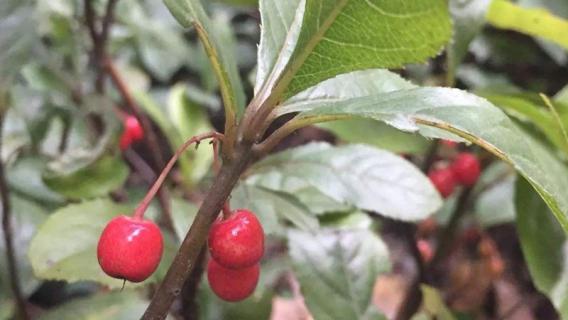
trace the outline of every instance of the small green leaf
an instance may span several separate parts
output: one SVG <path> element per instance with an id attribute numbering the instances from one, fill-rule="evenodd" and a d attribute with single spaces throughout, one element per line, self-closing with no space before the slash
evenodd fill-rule
<path id="1" fill-rule="evenodd" d="M 325 195 L 340 203 L 351 205 L 360 209 L 373 211 L 391 218 L 410 221 L 420 220 L 435 212 L 441 205 L 440 197 L 428 179 L 414 165 L 402 158 L 386 151 L 362 145 L 351 145 L 336 147 L 323 143 L 314 143 L 309 145 L 285 151 L 266 158 L 251 167 L 252 176 L 248 178 L 249 183 L 284 192 L 293 192 L 299 187 L 312 186 Z"/>
<path id="2" fill-rule="evenodd" d="M 568 279 L 566 275 L 568 271 L 568 260 L 566 256 L 566 235 L 559 224 L 552 217 L 545 203 L 531 188 L 529 183 L 523 179 L 517 179 L 515 200 L 517 216 L 517 228 L 524 257 L 535 285 L 538 289 L 549 297 L 562 318 L 568 317 Z"/>
<path id="3" fill-rule="evenodd" d="M 100 320 L 132 320 L 139 319 L 143 314 L 148 302 L 142 298 L 141 294 L 137 292 L 129 290 L 117 292 L 97 294 L 93 296 L 75 299 L 60 306 L 50 310 L 42 315 L 38 320 L 75 320 L 79 319 Z"/>
<path id="4" fill-rule="evenodd" d="M 110 155 L 106 155 L 91 163 L 90 154 L 85 158 L 78 154 L 78 157 L 68 157 L 62 158 L 60 162 L 50 164 L 49 169 L 43 176 L 44 183 L 51 189 L 65 196 L 73 199 L 90 198 L 99 196 L 103 196 L 123 185 L 129 173 L 129 169 L 120 157 Z M 83 164 L 87 161 L 87 165 Z"/>
<path id="5" fill-rule="evenodd" d="M 230 52 L 226 50 L 221 50 L 221 39 L 218 31 L 214 28 L 201 3 L 200 0 L 163 0 L 172 14 L 184 28 L 195 27 L 198 35 L 202 42 L 209 58 L 213 66 L 213 69 L 218 79 L 226 110 L 226 114 L 234 117 L 243 110 L 245 102 L 245 97 L 241 81 L 235 61 Z"/>
<path id="6" fill-rule="evenodd" d="M 297 117 L 307 123 L 316 123 L 332 116 L 348 117 L 352 116 L 369 118 L 385 122 L 401 130 L 420 133 L 426 137 L 439 138 L 448 138 L 447 132 L 457 135 L 481 146 L 514 166 L 523 176 L 527 178 L 547 203 L 563 227 L 568 231 L 568 200 L 564 194 L 568 187 L 568 173 L 565 166 L 546 149 L 531 137 L 522 131 L 500 110 L 486 100 L 458 89 L 442 88 L 417 88 L 389 93 L 326 103 L 316 103 L 301 106 L 303 111 Z"/>
<path id="7" fill-rule="evenodd" d="M 423 296 L 423 309 L 430 315 L 432 319 L 449 320 L 454 320 L 455 318 L 449 309 L 445 304 L 440 292 L 436 289 L 430 286 L 426 285 L 421 285 L 421 289 Z"/>
<path id="8" fill-rule="evenodd" d="M 231 203 L 234 208 L 247 208 L 255 212 L 262 224 L 267 234 L 283 234 L 282 225 L 279 224 L 279 220 L 283 220 L 291 222 L 299 228 L 305 230 L 314 230 L 319 226 L 318 221 L 303 204 L 289 194 L 271 190 L 241 182 L 232 193 Z"/>
<path id="9" fill-rule="evenodd" d="M 519 6 L 506 0 L 493 0 L 487 13 L 487 19 L 489 23 L 498 28 L 513 30 L 527 34 L 544 38 L 558 44 L 568 50 L 568 21 L 559 17 L 544 9 L 528 9 Z"/>
<path id="10" fill-rule="evenodd" d="M 450 0 L 450 12 L 452 17 L 454 33 L 451 41 L 448 47 L 448 78 L 453 82 L 457 68 L 467 53 L 469 45 L 474 38 L 481 30 L 485 23 L 485 15 L 491 0 Z"/>
<path id="11" fill-rule="evenodd" d="M 25 63 L 30 56 L 30 52 L 33 44 L 37 37 L 35 28 L 34 5 L 33 1 L 5 0 L 0 3 L 0 76 L 1 74 L 0 85 L 5 86 L 4 82 L 20 71 L 20 67 Z"/>
<path id="12" fill-rule="evenodd" d="M 52 204 L 59 204 L 64 201 L 64 197 L 63 197 L 46 186 L 42 179 L 42 173 L 45 168 L 46 161 L 39 157 L 27 157 L 18 160 L 16 163 L 9 167 L 6 173 L 8 183 L 11 189 L 24 195 L 42 202 L 46 202 Z"/>
<path id="13" fill-rule="evenodd" d="M 291 230 L 288 234 L 290 254 L 293 262 L 294 269 L 300 283 L 302 292 L 308 307 L 314 318 L 319 320 L 348 319 L 383 319 L 376 307 L 372 302 L 372 293 L 376 278 L 379 274 L 389 271 L 390 265 L 387 248 L 381 240 L 370 231 L 364 230 L 321 230 L 315 234 Z"/>
<path id="14" fill-rule="evenodd" d="M 132 208 L 116 204 L 109 200 L 97 199 L 67 206 L 54 212 L 39 229 L 32 240 L 28 254 L 34 272 L 37 277 L 50 280 L 64 280 L 70 282 L 85 280 L 95 281 L 113 288 L 119 288 L 123 285 L 121 280 L 108 277 L 101 269 L 97 261 L 96 248 L 100 235 L 108 222 L 117 215 L 131 213 Z M 173 244 L 169 238 L 165 237 L 164 255 L 157 271 L 145 283 L 158 281 L 162 277 L 170 262 L 174 251 Z"/>

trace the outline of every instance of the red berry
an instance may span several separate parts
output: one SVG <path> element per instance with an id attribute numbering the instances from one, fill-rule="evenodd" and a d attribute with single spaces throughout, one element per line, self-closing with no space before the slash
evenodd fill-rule
<path id="1" fill-rule="evenodd" d="M 209 249 L 212 257 L 221 265 L 228 268 L 238 269 L 252 266 L 259 262 L 262 257 L 264 250 L 264 232 L 260 223 L 254 214 L 248 210 L 240 209 L 234 212 L 228 219 L 215 221 L 210 230 L 208 239 Z"/>
<path id="2" fill-rule="evenodd" d="M 466 152 L 462 152 L 457 156 L 452 165 L 452 169 L 457 181 L 465 186 L 473 186 L 479 178 L 481 170 L 479 161 L 475 155 L 471 153 Z"/>
<path id="3" fill-rule="evenodd" d="M 443 139 L 441 142 L 442 144 L 443 145 L 449 148 L 455 148 L 457 146 L 457 142 L 450 140 Z"/>
<path id="4" fill-rule="evenodd" d="M 258 282 L 260 271 L 260 264 L 258 263 L 250 267 L 238 269 L 225 268 L 214 260 L 210 258 L 207 269 L 207 276 L 209 284 L 214 293 L 220 298 L 226 301 L 233 302 L 239 301 L 244 299 L 251 295 L 254 291 Z"/>
<path id="5" fill-rule="evenodd" d="M 121 150 L 125 150 L 134 142 L 141 140 L 144 136 L 144 132 L 142 127 L 136 117 L 129 115 L 124 120 L 124 130 L 120 138 L 120 143 L 119 143 Z"/>
<path id="6" fill-rule="evenodd" d="M 108 275 L 115 278 L 127 280 L 133 282 L 140 282 L 148 278 L 156 269 L 160 262 L 163 250 L 163 240 L 161 232 L 158 226 L 151 221 L 121 215 L 111 220 L 104 229 L 100 237 L 97 249 L 97 254 L 99 263 L 103 271 Z"/>
<path id="7" fill-rule="evenodd" d="M 435 169 L 431 170 L 428 176 L 433 184 L 436 188 L 442 197 L 445 198 L 449 197 L 453 193 L 455 186 L 455 179 L 453 171 L 449 168 L 444 168 L 440 169 Z"/>
<path id="8" fill-rule="evenodd" d="M 432 247 L 428 241 L 423 239 L 419 239 L 416 243 L 417 248 L 419 252 L 424 263 L 428 263 L 433 259 L 434 255 L 434 253 Z"/>

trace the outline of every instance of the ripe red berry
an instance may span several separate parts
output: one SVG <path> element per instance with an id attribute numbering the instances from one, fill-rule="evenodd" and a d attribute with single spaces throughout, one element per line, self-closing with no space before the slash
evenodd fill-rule
<path id="1" fill-rule="evenodd" d="M 240 209 L 234 212 L 228 219 L 215 221 L 210 230 L 208 239 L 209 249 L 212 257 L 221 265 L 228 268 L 238 269 L 252 266 L 258 263 L 262 257 L 264 250 L 264 232 L 260 223 L 254 214 L 248 210 Z"/>
<path id="2" fill-rule="evenodd" d="M 157 268 L 161 259 L 163 248 L 163 240 L 161 232 L 158 226 L 151 221 L 121 215 L 111 220 L 104 229 L 100 237 L 97 249 L 97 254 L 99 263 L 103 271 L 108 275 L 115 278 L 127 280 L 133 282 L 140 282 L 148 278 Z"/>
<path id="3" fill-rule="evenodd" d="M 436 188 L 442 197 L 445 198 L 449 197 L 453 192 L 455 188 L 455 179 L 453 171 L 449 168 L 443 168 L 439 169 L 435 169 L 431 170 L 428 176 L 433 184 Z"/>
<path id="4" fill-rule="evenodd" d="M 457 181 L 465 186 L 473 186 L 479 178 L 481 170 L 479 161 L 475 155 L 471 153 L 466 152 L 462 152 L 457 156 L 452 165 L 452 169 Z"/>
<path id="5" fill-rule="evenodd" d="M 239 301 L 245 299 L 253 293 L 257 285 L 260 273 L 260 267 L 259 263 L 246 268 L 236 269 L 232 269 L 226 268 L 219 264 L 214 259 L 210 259 L 207 268 L 207 276 L 209 284 L 214 293 L 220 298 L 226 301 L 233 302 Z"/>
<path id="6" fill-rule="evenodd" d="M 133 116 L 129 115 L 124 119 L 123 126 L 124 124 L 124 130 L 120 138 L 120 149 L 124 150 L 129 147 L 131 143 L 141 140 L 144 136 L 144 132 L 142 127 L 137 118 Z"/>
<path id="7" fill-rule="evenodd" d="M 457 146 L 457 142 L 450 140 L 443 139 L 441 142 L 442 144 L 443 145 L 449 148 L 455 148 Z"/>

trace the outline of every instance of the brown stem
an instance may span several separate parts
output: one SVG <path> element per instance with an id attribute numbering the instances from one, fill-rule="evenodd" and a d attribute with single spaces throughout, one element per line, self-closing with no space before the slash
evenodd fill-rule
<path id="1" fill-rule="evenodd" d="M 396 222 L 400 225 L 405 240 L 415 262 L 416 266 L 416 274 L 414 279 L 409 287 L 400 309 L 397 314 L 395 320 L 405 320 L 409 319 L 417 312 L 422 300 L 422 293 L 419 285 L 423 282 L 425 274 L 425 267 L 419 250 L 416 244 L 415 233 L 415 226 L 409 223 L 401 222 Z"/>
<path id="2" fill-rule="evenodd" d="M 11 204 L 9 196 L 9 192 L 5 177 L 4 165 L 0 158 L 0 194 L 2 205 L 2 228 L 5 242 L 10 282 L 14 298 L 16 301 L 17 306 L 18 318 L 24 320 L 30 319 L 26 306 L 26 302 L 22 293 L 19 282 L 19 277 L 14 248 L 11 221 Z M 1 144 L 2 136 L 1 136 L 4 117 L 4 112 L 0 110 L 0 152 L 2 148 Z"/>
<path id="3" fill-rule="evenodd" d="M 198 260 L 198 256 L 205 244 L 210 226 L 221 210 L 225 202 L 247 166 L 251 159 L 251 146 L 248 144 L 236 144 L 234 151 L 234 155 L 231 161 L 224 162 L 222 167 L 200 208 L 190 229 L 180 247 L 164 279 L 155 294 L 150 304 L 141 319 L 146 320 L 160 320 L 165 318 L 171 305 L 176 297 L 180 294 L 183 284 L 196 265 Z"/>
<path id="4" fill-rule="evenodd" d="M 199 304 L 197 303 L 197 299 L 198 291 L 202 276 L 205 270 L 206 254 L 207 250 L 204 245 L 198 257 L 195 267 L 186 281 L 183 287 L 181 295 L 182 295 L 182 301 L 183 301 L 181 313 L 184 320 L 199 320 Z"/>
<path id="5" fill-rule="evenodd" d="M 138 206 L 134 211 L 133 216 L 137 218 L 143 218 L 144 214 L 152 200 L 162 185 L 167 176 L 173 167 L 177 160 L 186 149 L 191 145 L 195 143 L 198 143 L 203 140 L 212 138 L 217 139 L 222 139 L 222 134 L 215 132 L 211 132 L 199 135 L 198 135 L 191 138 L 182 144 L 176 151 L 160 174 L 152 186 Z"/>
<path id="6" fill-rule="evenodd" d="M 125 82 L 120 75 L 111 59 L 105 56 L 103 59 L 103 67 L 108 73 L 127 106 L 138 119 L 139 119 L 145 133 L 145 139 L 146 144 L 150 150 L 155 164 L 159 168 L 163 168 L 165 164 L 158 142 L 158 140 L 149 120 L 141 110 L 137 104 Z M 173 218 L 172 218 L 169 205 L 167 187 L 159 190 L 159 201 L 163 217 L 164 220 L 172 232 L 176 232 L 173 226 Z"/>

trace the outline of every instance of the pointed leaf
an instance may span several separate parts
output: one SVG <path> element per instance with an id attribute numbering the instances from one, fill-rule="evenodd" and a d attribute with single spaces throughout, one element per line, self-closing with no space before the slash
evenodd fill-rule
<path id="1" fill-rule="evenodd" d="M 551 208 L 563 227 L 568 231 L 568 200 L 565 196 L 565 190 L 568 190 L 568 172 L 565 166 L 540 144 L 522 131 L 500 110 L 486 100 L 458 89 L 442 88 L 418 88 L 409 90 L 402 90 L 390 93 L 327 103 L 316 103 L 302 106 L 303 111 L 298 117 L 304 121 L 315 123 L 324 117 L 337 116 L 347 117 L 352 116 L 364 117 L 382 121 L 405 131 L 418 132 L 427 137 L 440 138 L 448 138 L 447 132 L 457 135 L 481 146 L 514 166 L 524 177 L 528 179 Z"/>
<path id="2" fill-rule="evenodd" d="M 172 14 L 184 28 L 195 27 L 210 60 L 220 85 L 221 92 L 225 104 L 226 112 L 234 117 L 244 108 L 245 101 L 245 97 L 235 60 L 228 51 L 222 50 L 220 44 L 222 40 L 205 12 L 200 0 L 163 0 Z"/>
<path id="3" fill-rule="evenodd" d="M 294 269 L 298 277 L 303 295 L 307 305 L 314 318 L 319 320 L 346 319 L 383 319 L 376 307 L 372 302 L 372 293 L 376 278 L 379 274 L 389 271 L 390 265 L 387 249 L 385 245 L 375 234 L 367 230 L 329 230 L 321 230 L 315 234 L 299 231 L 290 231 L 288 234 L 290 254 L 292 258 Z"/>

